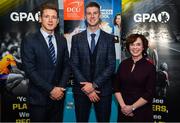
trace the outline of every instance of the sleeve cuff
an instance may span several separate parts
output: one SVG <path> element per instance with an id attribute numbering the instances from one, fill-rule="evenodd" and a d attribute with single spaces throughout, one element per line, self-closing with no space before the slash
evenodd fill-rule
<path id="1" fill-rule="evenodd" d="M 93 82 L 92 86 L 94 89 L 98 88 L 98 85 L 97 84 Z"/>

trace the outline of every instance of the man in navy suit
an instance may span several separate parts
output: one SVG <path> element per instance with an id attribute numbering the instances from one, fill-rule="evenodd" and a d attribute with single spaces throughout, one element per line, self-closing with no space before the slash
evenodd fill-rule
<path id="1" fill-rule="evenodd" d="M 67 44 L 66 39 L 61 35 L 54 32 L 55 29 L 58 23 L 58 9 L 54 4 L 50 3 L 46 3 L 42 5 L 40 12 L 41 12 L 40 19 L 41 27 L 38 32 L 28 36 L 22 43 L 21 52 L 24 69 L 26 74 L 29 79 L 28 95 L 29 103 L 30 119 L 33 123 L 35 121 L 48 122 L 62 122 L 63 118 L 64 98 L 64 93 L 69 76 L 69 69 L 68 61 L 69 63 Z"/>
<path id="2" fill-rule="evenodd" d="M 115 49 L 113 40 L 113 36 L 103 31 L 99 28 L 100 16 L 100 6 L 95 2 L 90 2 L 85 8 L 85 16 L 87 24 L 87 29 L 80 33 L 73 36 L 72 39 L 71 57 L 70 59 L 73 72 L 75 80 L 74 81 L 73 89 L 75 104 L 75 108 L 76 118 L 78 122 L 88 122 L 91 106 L 94 103 L 96 117 L 98 122 L 108 122 L 110 119 L 111 108 L 112 96 L 112 76 L 115 70 Z"/>

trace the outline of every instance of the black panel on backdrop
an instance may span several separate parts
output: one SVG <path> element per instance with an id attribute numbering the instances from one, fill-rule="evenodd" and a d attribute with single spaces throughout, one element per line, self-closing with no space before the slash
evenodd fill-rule
<path id="1" fill-rule="evenodd" d="M 4 61 L 3 63 L 3 58 L 10 59 L 12 55 L 14 61 L 15 61 L 17 67 L 16 71 L 11 71 L 7 74 L 5 73 L 1 73 L 0 81 L 1 91 L 0 100 L 1 108 L 0 106 L 1 114 L 1 121 L 8 122 L 6 121 L 15 122 L 30 122 L 29 117 L 28 106 L 26 96 L 27 96 L 28 80 L 25 75 L 23 70 L 23 66 L 21 65 L 20 48 L 21 42 L 25 36 L 38 30 L 39 28 L 38 18 L 39 14 L 39 6 L 43 3 L 47 1 L 52 2 L 58 5 L 58 0 L 27 0 L 19 1 L 19 3 L 15 2 L 8 2 L 8 0 L 4 3 L 2 3 L 1 11 L 0 16 L 0 59 L 1 68 L 3 64 L 4 65 L 6 66 Z M 11 70 L 11 66 L 7 68 Z"/>
<path id="2" fill-rule="evenodd" d="M 178 64 L 180 61 L 179 59 L 180 55 L 180 24 L 179 26 L 180 16 L 179 11 L 180 5 L 180 1 L 176 0 L 144 0 L 136 1 L 134 0 L 134 4 L 128 9 L 123 10 L 124 13 L 122 17 L 123 22 L 122 27 L 125 37 L 132 33 L 138 33 L 143 34 L 147 37 L 150 42 L 150 48 L 149 53 L 151 57 L 155 62 L 157 73 L 156 92 L 156 96 L 153 101 L 154 120 L 163 122 L 168 121 L 180 121 L 180 117 L 176 114 L 180 109 L 179 102 L 180 104 L 180 98 L 177 98 L 180 91 L 180 84 L 179 86 L 180 75 L 179 77 L 180 68 Z"/>

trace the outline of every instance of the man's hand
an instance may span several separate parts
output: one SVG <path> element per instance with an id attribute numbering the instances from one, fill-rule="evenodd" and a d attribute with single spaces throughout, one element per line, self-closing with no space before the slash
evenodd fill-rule
<path id="1" fill-rule="evenodd" d="M 54 87 L 50 93 L 50 98 L 53 100 L 59 100 L 63 98 L 64 94 L 63 90 L 64 92 L 65 90 L 66 89 L 59 87 Z"/>
<path id="2" fill-rule="evenodd" d="M 98 91 L 94 90 L 94 91 L 90 93 L 87 95 L 89 98 L 91 102 L 98 102 L 100 100 L 100 96 L 99 98 L 98 93 L 101 93 Z"/>
<path id="3" fill-rule="evenodd" d="M 91 82 L 80 82 L 81 85 L 85 85 L 80 89 L 86 94 L 88 94 L 94 91 L 94 89 Z"/>

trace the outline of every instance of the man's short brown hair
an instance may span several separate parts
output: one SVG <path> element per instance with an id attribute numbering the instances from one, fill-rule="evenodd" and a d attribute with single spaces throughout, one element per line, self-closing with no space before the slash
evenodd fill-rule
<path id="1" fill-rule="evenodd" d="M 45 3 L 41 5 L 40 10 L 40 15 L 42 16 L 43 15 L 43 11 L 46 9 L 51 9 L 56 11 L 57 13 L 57 17 L 58 15 L 58 8 L 56 4 L 52 3 Z"/>
<path id="2" fill-rule="evenodd" d="M 100 11 L 100 5 L 98 3 L 94 2 L 90 2 L 85 6 L 85 10 L 89 7 L 95 7 L 99 9 L 99 13 Z"/>

